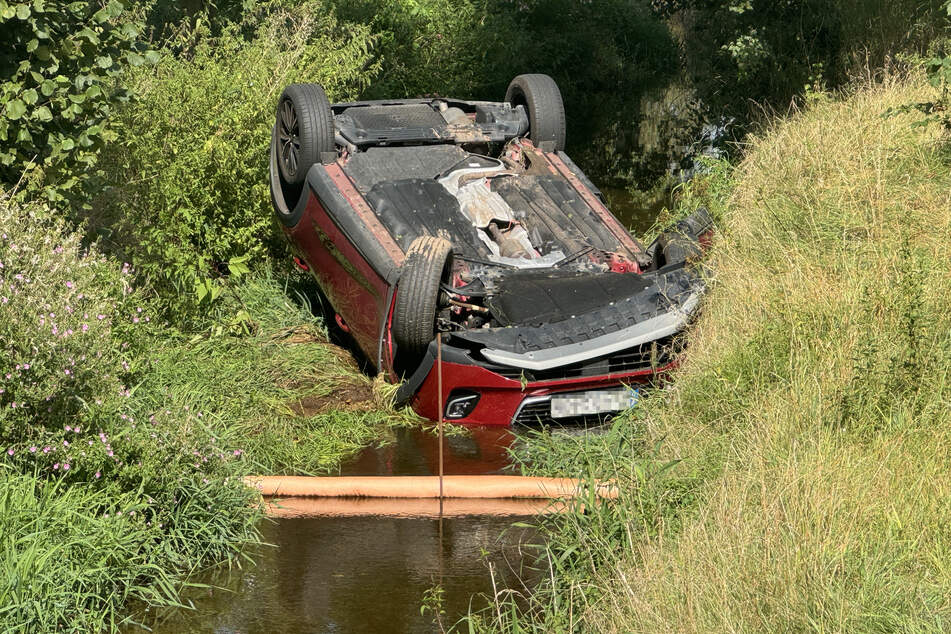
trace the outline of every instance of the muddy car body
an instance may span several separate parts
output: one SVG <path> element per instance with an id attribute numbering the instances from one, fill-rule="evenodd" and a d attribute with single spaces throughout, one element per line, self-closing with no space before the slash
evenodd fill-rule
<path id="1" fill-rule="evenodd" d="M 300 263 L 312 272 L 336 313 L 337 320 L 373 364 L 400 385 L 398 401 L 435 420 L 441 404 L 447 420 L 483 425 L 600 419 L 628 406 L 635 396 L 631 388 L 667 371 L 677 360 L 677 336 L 695 310 L 704 287 L 693 261 L 712 232 L 708 216 L 700 210 L 644 249 L 606 208 L 601 194 L 564 152 L 564 112 L 557 86 L 545 75 L 523 75 L 514 79 L 502 103 L 433 98 L 330 104 L 318 85 L 291 85 L 281 97 L 271 142 L 270 174 L 273 205 Z M 438 393 L 436 332 L 441 332 L 441 393 Z"/>

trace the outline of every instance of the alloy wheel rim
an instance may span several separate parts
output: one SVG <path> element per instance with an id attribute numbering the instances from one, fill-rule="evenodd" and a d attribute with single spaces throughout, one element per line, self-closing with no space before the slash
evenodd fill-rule
<path id="1" fill-rule="evenodd" d="M 300 143 L 298 118 L 293 104 L 290 99 L 285 99 L 280 106 L 279 146 L 282 165 L 286 174 L 290 177 L 296 175 L 299 163 Z"/>

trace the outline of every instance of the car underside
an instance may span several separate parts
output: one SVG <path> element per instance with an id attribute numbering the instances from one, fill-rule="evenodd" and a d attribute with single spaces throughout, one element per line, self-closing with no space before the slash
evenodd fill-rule
<path id="1" fill-rule="evenodd" d="M 695 311 L 705 286 L 697 260 L 713 229 L 708 215 L 701 209 L 644 249 L 608 210 L 598 190 L 564 152 L 564 116 L 557 87 L 544 75 L 516 77 L 504 102 L 472 102 L 437 98 L 328 104 L 321 90 L 288 88 L 279 105 L 271 152 L 271 182 L 274 207 L 302 264 L 313 272 L 338 318 L 370 360 L 394 381 L 402 380 L 396 399 L 426 417 L 470 423 L 497 424 L 599 420 L 629 406 L 637 394 L 630 388 L 670 370 L 680 354 L 679 334 Z"/>

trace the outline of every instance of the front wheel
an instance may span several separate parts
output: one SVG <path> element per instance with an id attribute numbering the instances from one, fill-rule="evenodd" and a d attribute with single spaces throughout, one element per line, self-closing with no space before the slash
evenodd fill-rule
<path id="1" fill-rule="evenodd" d="M 402 358 L 409 360 L 418 360 L 435 336 L 440 285 L 450 266 L 452 246 L 448 240 L 432 236 L 420 236 L 413 241 L 407 251 L 397 288 L 393 324 L 393 335 Z"/>

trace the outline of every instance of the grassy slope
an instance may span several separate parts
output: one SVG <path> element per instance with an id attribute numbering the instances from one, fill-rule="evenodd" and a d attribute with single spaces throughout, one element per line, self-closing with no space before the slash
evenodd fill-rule
<path id="1" fill-rule="evenodd" d="M 673 393 L 646 400 L 647 437 L 665 440 L 661 454 L 682 459 L 675 480 L 691 483 L 697 503 L 657 517 L 657 530 L 604 570 L 597 586 L 612 589 L 584 615 L 591 631 L 936 631 L 951 628 L 951 462 L 951 383 L 951 256 L 951 153 L 932 130 L 912 129 L 913 115 L 883 119 L 885 109 L 929 97 L 921 82 L 892 83 L 837 101 L 822 101 L 750 143 L 746 158 L 733 175 L 735 189 L 724 211 L 713 259 L 716 278 Z"/>
<path id="2" fill-rule="evenodd" d="M 140 404 L 145 411 L 171 407 L 201 409 L 206 423 L 229 445 L 241 447 L 253 474 L 320 474 L 336 468 L 342 458 L 366 445 L 380 441 L 390 426 L 406 424 L 413 419 L 411 412 L 395 412 L 387 403 L 392 387 L 370 379 L 360 372 L 348 351 L 328 343 L 324 329 L 307 309 L 291 301 L 281 283 L 272 277 L 260 276 L 236 285 L 234 298 L 254 321 L 254 334 L 238 337 L 172 338 L 165 332 L 151 356 L 139 389 Z"/>

